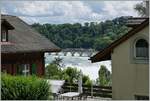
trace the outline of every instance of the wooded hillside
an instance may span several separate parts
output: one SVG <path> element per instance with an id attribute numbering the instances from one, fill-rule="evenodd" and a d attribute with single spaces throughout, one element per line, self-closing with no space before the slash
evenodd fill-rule
<path id="1" fill-rule="evenodd" d="M 124 34 L 130 29 L 124 25 L 126 20 L 124 17 L 120 17 L 112 20 L 105 20 L 107 21 L 96 23 L 98 22 L 87 22 L 83 24 L 77 23 L 71 24 L 67 23 L 63 24 L 42 24 L 36 23 L 32 25 L 31 26 L 37 30 L 39 32 L 45 36 L 57 45 L 63 49 L 66 48 L 92 48 L 97 50 L 101 50 L 102 49 L 112 42 L 117 39 Z"/>

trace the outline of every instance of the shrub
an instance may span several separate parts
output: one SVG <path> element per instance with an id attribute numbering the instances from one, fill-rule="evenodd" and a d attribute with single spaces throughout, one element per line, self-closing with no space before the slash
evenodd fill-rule
<path id="1" fill-rule="evenodd" d="M 101 86 L 110 86 L 111 84 L 111 72 L 105 67 L 107 66 L 101 65 L 101 69 L 100 67 L 98 74 L 99 72 L 99 79 L 98 77 L 97 81 Z"/>
<path id="2" fill-rule="evenodd" d="M 5 74 L 2 74 L 1 83 L 1 96 L 2 100 L 44 100 L 48 99 L 50 92 L 49 94 L 50 85 L 44 80 L 40 78 L 38 78 L 35 76 L 26 76 L 28 77 L 22 76 L 13 76 Z"/>
<path id="3" fill-rule="evenodd" d="M 60 67 L 59 67 L 55 64 L 50 64 L 46 66 L 45 71 L 45 77 L 49 79 L 58 79 L 58 80 L 62 78 L 61 73 L 62 71 Z"/>

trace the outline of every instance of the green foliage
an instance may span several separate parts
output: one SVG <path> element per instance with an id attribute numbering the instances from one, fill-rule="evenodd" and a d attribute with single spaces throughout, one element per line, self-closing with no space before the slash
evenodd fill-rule
<path id="1" fill-rule="evenodd" d="M 110 71 L 105 67 L 107 66 L 101 65 L 101 67 L 98 73 L 99 73 L 99 77 L 98 80 L 97 80 L 100 85 L 105 86 L 111 85 L 111 75 Z"/>
<path id="2" fill-rule="evenodd" d="M 2 100 L 47 100 L 49 97 L 50 93 L 49 89 L 50 85 L 44 80 L 36 77 L 37 76 L 26 76 L 28 77 L 22 76 L 11 76 L 6 74 L 2 74 L 1 79 L 1 96 Z"/>
<path id="3" fill-rule="evenodd" d="M 73 84 L 77 83 L 79 75 L 80 72 L 77 70 L 77 68 L 68 67 L 64 69 L 62 69 L 57 65 L 53 63 L 49 64 L 46 68 L 45 77 L 49 79 L 56 79 L 61 80 L 61 79 L 66 81 L 67 82 L 71 83 L 69 84 Z M 92 81 L 90 80 L 89 76 L 85 75 L 81 76 L 84 78 L 82 78 L 83 80 L 83 84 L 90 85 L 91 85 Z"/>
<path id="4" fill-rule="evenodd" d="M 106 36 L 105 37 L 97 38 L 96 39 L 94 42 L 94 48 L 100 50 L 106 47 L 111 43 L 113 42 L 110 37 Z M 101 46 L 101 47 L 100 48 L 100 46 Z"/>
<path id="5" fill-rule="evenodd" d="M 79 71 L 77 70 L 77 68 L 71 68 L 71 67 L 68 67 L 66 69 L 63 70 L 63 73 L 64 74 L 63 77 L 68 82 L 72 84 L 75 83 L 76 81 L 78 81 Z M 67 76 L 65 77 L 65 76 Z M 67 78 L 66 78 L 67 77 Z"/>
<path id="6" fill-rule="evenodd" d="M 73 84 L 77 83 L 79 78 L 80 73 L 81 72 L 76 69 L 78 68 L 67 67 L 67 68 L 63 70 L 63 79 L 67 81 L 65 82 L 69 82 L 69 83 Z M 90 86 L 92 83 L 92 82 L 89 77 L 89 76 L 82 74 L 82 80 L 83 84 L 88 85 Z"/>
<path id="7" fill-rule="evenodd" d="M 91 86 L 92 84 L 92 80 L 90 80 L 89 76 L 85 75 L 83 75 L 82 80 L 83 84 Z"/>
<path id="8" fill-rule="evenodd" d="M 93 22 L 87 23 L 89 22 L 85 22 L 82 26 L 80 23 L 71 24 L 65 23 L 67 24 L 57 24 L 59 25 L 51 24 L 43 24 L 43 25 L 36 23 L 32 25 L 30 25 L 43 35 L 45 36 L 57 45 L 62 48 L 94 48 L 95 50 L 99 50 L 104 48 L 109 44 L 113 42 L 113 41 L 117 39 L 128 31 L 128 29 L 125 25 L 125 20 L 123 17 L 119 17 L 112 20 L 107 20 L 104 22 L 97 23 Z"/>
<path id="9" fill-rule="evenodd" d="M 148 3 L 148 1 L 143 1 L 143 2 L 136 4 L 134 8 L 138 13 L 140 16 L 146 16 L 146 8 L 145 3 L 147 2 Z M 150 4 L 148 4 L 148 5 L 149 5 Z"/>
<path id="10" fill-rule="evenodd" d="M 63 66 L 62 62 L 62 58 L 58 57 L 54 57 L 56 58 L 52 61 L 52 64 L 54 64 L 58 66 L 58 67 L 62 67 Z"/>
<path id="11" fill-rule="evenodd" d="M 46 66 L 45 71 L 45 77 L 49 79 L 62 79 L 62 72 L 61 68 L 59 68 L 57 64 L 51 63 L 53 64 L 48 64 L 50 65 Z"/>

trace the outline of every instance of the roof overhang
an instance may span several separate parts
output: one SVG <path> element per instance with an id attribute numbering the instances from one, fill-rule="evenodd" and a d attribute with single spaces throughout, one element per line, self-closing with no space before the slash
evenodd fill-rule
<path id="1" fill-rule="evenodd" d="M 60 49 L 55 49 L 47 50 L 49 49 L 45 49 L 41 50 L 37 50 L 25 51 L 1 51 L 2 54 L 6 54 L 13 53 L 11 54 L 23 53 L 27 53 L 40 52 L 44 52 L 42 53 L 49 52 L 60 52 L 62 50 Z"/>
<path id="2" fill-rule="evenodd" d="M 92 63 L 101 61 L 110 60 L 111 60 L 111 51 L 107 52 L 109 53 L 105 53 L 97 54 L 89 59 L 89 61 L 90 59 Z"/>
<path id="3" fill-rule="evenodd" d="M 16 29 L 5 19 L 1 19 L 2 23 L 1 21 L 1 25 L 3 25 L 7 27 L 9 31 L 10 30 Z"/>
<path id="4" fill-rule="evenodd" d="M 139 25 L 134 28 L 131 30 L 126 34 L 122 36 L 122 37 L 115 41 L 107 47 L 101 51 L 97 53 L 97 54 L 92 57 L 90 57 L 89 61 L 90 59 L 92 63 L 106 60 L 110 60 L 111 58 L 111 53 L 112 53 L 114 48 L 129 38 L 144 28 L 149 25 L 149 18 L 146 19 L 146 20 Z"/>

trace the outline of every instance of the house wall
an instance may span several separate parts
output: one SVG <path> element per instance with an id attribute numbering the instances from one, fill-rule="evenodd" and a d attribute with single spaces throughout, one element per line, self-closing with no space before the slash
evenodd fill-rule
<path id="1" fill-rule="evenodd" d="M 2 64 L 2 70 L 5 70 L 5 72 L 9 72 L 8 73 L 13 75 L 13 69 L 12 64 Z"/>
<path id="2" fill-rule="evenodd" d="M 32 52 L 34 53 L 21 53 L 9 54 L 11 53 L 3 54 L 2 53 L 1 58 L 2 62 L 1 60 L 2 66 L 1 64 L 2 68 L 2 72 L 4 70 L 8 73 L 14 75 L 16 75 L 17 71 L 17 65 L 20 64 L 30 64 L 30 72 L 32 75 L 31 66 L 32 64 L 36 64 L 37 68 L 36 66 L 36 73 L 39 77 L 40 76 L 44 75 L 45 68 L 44 64 L 45 66 L 44 59 L 44 53 L 40 52 L 34 52 L 36 53 Z"/>
<path id="3" fill-rule="evenodd" d="M 136 38 L 143 37 L 147 39 L 148 41 L 149 35 L 149 29 L 150 28 L 146 27 L 145 28 L 118 46 L 114 49 L 111 55 L 112 59 L 112 95 L 112 99 L 117 100 L 122 100 L 120 99 L 128 100 L 135 99 L 134 95 L 144 95 L 148 96 L 149 94 L 149 70 L 148 63 L 144 62 L 146 63 L 136 63 L 133 59 L 133 52 L 132 48 L 133 48 L 134 41 Z"/>

